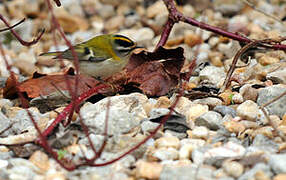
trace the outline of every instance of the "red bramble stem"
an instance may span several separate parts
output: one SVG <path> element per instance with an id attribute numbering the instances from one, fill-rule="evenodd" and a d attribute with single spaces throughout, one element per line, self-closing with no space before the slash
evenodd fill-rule
<path id="1" fill-rule="evenodd" d="M 200 28 L 201 29 L 213 32 L 213 33 L 227 37 L 231 39 L 246 43 L 249 43 L 254 41 L 252 40 L 234 33 L 230 32 L 224 30 L 207 24 L 202 22 L 197 21 L 193 18 L 184 16 L 181 12 L 178 11 L 175 4 L 173 0 L 163 0 L 169 12 L 169 16 L 168 20 L 165 25 L 159 42 L 156 47 L 157 48 L 166 44 L 167 41 L 172 28 L 174 24 L 180 22 L 180 21 Z M 280 44 L 257 44 L 260 46 L 277 50 L 286 50 L 286 45 Z"/>

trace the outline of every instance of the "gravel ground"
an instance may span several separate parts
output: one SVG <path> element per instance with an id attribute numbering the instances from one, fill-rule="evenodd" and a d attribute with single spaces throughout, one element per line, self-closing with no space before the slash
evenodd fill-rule
<path id="1" fill-rule="evenodd" d="M 60 159 L 64 159 L 66 164 L 72 163 L 77 164 L 84 162 L 86 157 L 91 159 L 95 155 L 91 148 L 90 141 L 98 152 L 105 138 L 104 133 L 105 123 L 108 118 L 107 140 L 101 156 L 95 160 L 95 164 L 100 164 L 114 159 L 141 142 L 157 128 L 160 122 L 170 112 L 169 107 L 176 103 L 174 110 L 169 116 L 166 123 L 145 143 L 115 163 L 98 167 L 85 166 L 69 171 L 60 166 L 45 149 L 34 143 L 38 135 L 29 115 L 19 104 L 19 99 L 5 99 L 2 94 L 0 101 L 0 180 L 33 179 L 41 180 L 86 179 L 120 180 L 151 179 L 174 180 L 194 179 L 247 180 L 286 180 L 286 94 L 264 108 L 264 105 L 286 91 L 286 53 L 281 50 L 261 50 L 251 51 L 237 63 L 242 66 L 235 69 L 230 87 L 218 95 L 218 90 L 222 87 L 228 70 L 237 51 L 241 48 L 241 44 L 225 37 L 179 22 L 173 28 L 165 48 L 174 48 L 179 46 L 184 48 L 185 64 L 181 72 L 187 72 L 190 62 L 196 58 L 197 65 L 190 79 L 184 82 L 184 95 L 176 102 L 178 93 L 175 91 L 159 97 L 149 97 L 139 92 L 117 95 L 104 98 L 97 102 L 84 102 L 78 113 L 73 116 L 72 122 L 68 127 L 58 126 L 49 138 L 50 145 L 57 153 Z M 162 0 L 62 0 L 62 7 L 56 7 L 53 1 L 54 13 L 67 37 L 74 44 L 82 42 L 102 33 L 118 33 L 129 37 L 150 51 L 154 49 L 160 38 L 161 31 L 168 17 L 168 12 Z M 54 74 L 64 70 L 59 62 L 47 57 L 39 57 L 39 53 L 68 48 L 59 34 L 55 34 L 59 46 L 55 47 L 49 12 L 44 0 L 13 0 L 0 2 L 0 12 L 11 25 L 25 17 L 26 21 L 15 29 L 24 40 L 30 40 L 44 27 L 46 32 L 38 43 L 30 47 L 23 46 L 8 32 L 1 32 L 0 40 L 11 68 L 18 76 L 20 81 L 30 78 L 34 72 L 45 74 Z M 243 1 L 219 0 L 189 1 L 179 1 L 178 9 L 185 15 L 208 24 L 255 39 L 278 38 L 286 35 L 285 19 L 286 15 L 286 2 L 282 0 L 262 1 L 251 1 L 255 6 L 254 10 Z M 42 131 L 58 116 L 57 112 L 61 112 L 66 104 L 59 105 L 55 111 L 40 109 L 39 101 L 34 100 L 34 106 L 28 109 Z M 5 64 L 4 57 L 0 56 L 0 80 L 2 88 L 10 74 Z M 81 118 L 89 130 L 89 139 L 86 136 L 80 122 Z M 72 62 L 65 61 L 65 69 L 72 66 Z M 41 103 L 47 104 L 44 98 Z M 262 108 L 268 115 L 263 114 Z M 3 22 L 0 26 L 4 28 Z"/>

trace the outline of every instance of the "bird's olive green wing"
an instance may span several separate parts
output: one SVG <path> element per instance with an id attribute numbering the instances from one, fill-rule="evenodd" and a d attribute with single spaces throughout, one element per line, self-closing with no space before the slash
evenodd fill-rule
<path id="1" fill-rule="evenodd" d="M 91 61 L 98 62 L 103 61 L 107 59 L 111 58 L 111 56 L 101 50 L 102 49 L 88 47 L 83 43 L 81 44 L 77 44 L 79 45 L 74 46 L 74 49 L 77 54 L 79 60 L 82 61 Z M 62 52 L 61 55 L 58 55 L 56 58 L 62 57 L 64 59 L 74 60 L 74 58 L 70 49 L 66 49 L 68 50 Z"/>

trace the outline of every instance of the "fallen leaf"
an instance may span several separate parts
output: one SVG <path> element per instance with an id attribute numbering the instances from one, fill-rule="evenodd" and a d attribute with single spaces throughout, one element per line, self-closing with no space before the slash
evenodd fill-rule
<path id="1" fill-rule="evenodd" d="M 169 49 L 164 49 L 163 47 L 159 47 L 155 52 L 151 52 L 141 51 L 140 53 L 132 55 L 126 68 L 127 76 L 127 84 L 133 84 L 138 85 L 138 88 L 143 91 L 144 94 L 151 96 L 159 96 L 167 94 L 170 90 L 177 86 L 180 79 L 180 72 L 185 60 L 183 53 L 183 48 Z"/>
<path id="2" fill-rule="evenodd" d="M 74 91 L 75 83 L 76 76 L 74 75 L 69 74 L 63 75 L 43 75 L 36 73 L 35 73 L 33 78 L 24 81 L 18 85 L 18 91 L 21 93 L 26 94 L 28 98 L 35 98 L 41 96 L 46 96 L 59 91 L 68 91 L 69 89 L 67 85 L 68 84 L 69 84 L 72 90 L 73 91 Z M 79 75 L 79 80 L 77 90 L 78 94 L 81 94 L 85 92 L 90 88 L 96 86 L 98 83 L 98 81 L 91 77 L 83 75 Z M 4 92 L 3 94 L 5 98 L 12 98 L 17 96 L 16 91 L 17 93 L 17 90 L 14 82 L 13 82 L 10 77 L 8 81 L 7 79 L 6 87 L 4 88 Z"/>

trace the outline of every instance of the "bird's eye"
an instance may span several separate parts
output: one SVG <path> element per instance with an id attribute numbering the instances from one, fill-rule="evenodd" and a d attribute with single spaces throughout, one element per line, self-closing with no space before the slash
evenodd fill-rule
<path id="1" fill-rule="evenodd" d="M 90 53 L 90 49 L 87 47 L 85 47 L 84 50 L 84 54 L 89 55 Z"/>
<path id="2" fill-rule="evenodd" d="M 113 36 L 115 37 L 115 43 L 119 45 L 119 46 L 126 47 L 130 47 L 135 46 L 135 43 L 131 40 L 128 38 L 124 36 L 118 35 Z"/>

